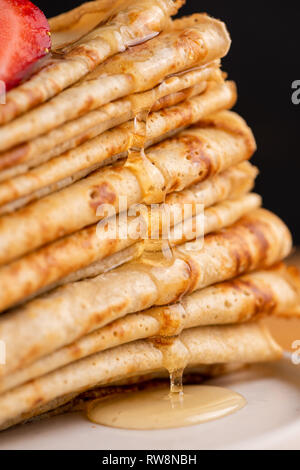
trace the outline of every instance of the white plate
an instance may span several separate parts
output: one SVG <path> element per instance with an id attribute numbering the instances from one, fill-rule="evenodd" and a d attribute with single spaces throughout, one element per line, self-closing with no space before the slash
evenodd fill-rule
<path id="1" fill-rule="evenodd" d="M 238 449 L 295 449 L 300 450 L 300 366 L 293 366 L 290 357 L 286 356 L 280 363 L 256 366 L 244 372 L 212 381 L 213 384 L 225 386 L 242 394 L 248 400 L 248 405 L 242 410 L 235 414 L 220 420 L 193 427 L 167 431 L 160 431 L 142 432 L 117 430 L 94 425 L 88 421 L 80 414 L 73 414 L 55 417 L 49 420 L 18 427 L 1 433 L 0 438 L 0 449 L 12 450 L 23 449 L 29 450 L 46 449 L 86 450 L 143 449 L 147 450 Z"/>

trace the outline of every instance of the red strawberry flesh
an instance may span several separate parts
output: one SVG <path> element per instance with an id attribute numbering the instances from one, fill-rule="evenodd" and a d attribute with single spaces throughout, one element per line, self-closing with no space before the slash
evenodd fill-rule
<path id="1" fill-rule="evenodd" d="M 0 0 L 0 78 L 6 85 L 6 89 L 8 90 L 15 86 L 26 77 L 31 66 L 38 60 L 47 54 L 51 47 L 50 28 L 46 18 L 42 11 L 28 0 Z"/>

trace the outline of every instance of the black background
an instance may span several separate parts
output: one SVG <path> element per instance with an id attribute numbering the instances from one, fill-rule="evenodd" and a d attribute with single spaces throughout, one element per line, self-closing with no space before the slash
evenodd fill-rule
<path id="1" fill-rule="evenodd" d="M 239 100 L 236 109 L 246 119 L 257 137 L 258 149 L 253 161 L 262 170 L 255 189 L 264 197 L 265 206 L 280 215 L 289 225 L 293 232 L 296 243 L 300 244 L 300 209 L 298 205 L 300 193 L 300 106 L 292 105 L 292 82 L 300 79 L 300 4 L 289 0 L 284 2 L 280 1 L 253 0 L 248 2 L 233 0 L 187 0 L 186 6 L 181 11 L 181 15 L 204 11 L 225 21 L 231 34 L 233 42 L 229 56 L 223 62 L 223 67 L 229 74 L 229 78 L 237 81 L 239 92 Z M 59 1 L 33 0 L 45 13 L 48 17 L 58 14 L 82 3 L 77 0 Z"/>

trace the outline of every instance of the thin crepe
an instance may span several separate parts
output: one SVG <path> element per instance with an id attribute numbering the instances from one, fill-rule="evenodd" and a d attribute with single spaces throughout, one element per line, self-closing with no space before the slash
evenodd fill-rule
<path id="1" fill-rule="evenodd" d="M 194 243 L 188 243 L 173 250 L 173 260 L 166 260 L 161 253 L 148 256 L 144 254 L 140 260 L 129 263 L 122 267 L 92 279 L 64 286 L 13 311 L 3 315 L 0 319 L 0 336 L 6 345 L 7 357 L 6 364 L 0 367 L 0 376 L 3 377 L 34 362 L 38 359 L 129 313 L 133 313 L 155 306 L 168 305 L 197 290 L 235 277 L 248 272 L 269 267 L 286 257 L 290 253 L 292 245 L 291 235 L 283 222 L 270 212 L 260 209 L 247 215 L 231 227 L 205 237 L 205 242 L 200 241 L 198 246 Z"/>
<path id="2" fill-rule="evenodd" d="M 122 201 L 123 211 L 138 203 L 150 204 L 163 202 L 167 193 L 180 191 L 192 184 L 202 181 L 233 166 L 251 157 L 255 148 L 255 142 L 251 131 L 243 120 L 234 113 L 224 111 L 205 120 L 193 127 L 181 133 L 175 138 L 167 140 L 148 151 L 143 158 L 132 159 L 122 164 L 98 170 L 88 177 L 62 190 L 37 201 L 13 214 L 0 218 L 0 263 L 3 264 L 56 239 L 60 238 L 103 219 L 105 214 L 100 211 L 108 205 L 118 212 Z"/>
<path id="3" fill-rule="evenodd" d="M 84 177 L 93 171 L 125 156 L 127 151 L 131 145 L 133 137 L 133 120 L 112 130 L 108 131 L 78 147 L 22 175 L 4 182 L 0 184 L 0 214 L 12 211 L 26 204 L 32 200 L 41 198 L 52 192 L 56 191 L 65 187 Z M 145 131 L 146 147 L 168 136 L 169 133 L 178 132 L 181 128 L 194 123 L 210 114 L 220 110 L 231 108 L 236 101 L 236 92 L 235 85 L 229 82 L 218 86 L 210 86 L 204 94 L 192 98 L 180 104 L 149 115 Z"/>
<path id="4" fill-rule="evenodd" d="M 84 271 L 83 275 L 87 273 L 87 267 L 104 259 L 136 242 L 131 237 L 121 241 L 118 237 L 109 240 L 101 235 L 96 224 L 37 250 L 10 264 L 0 268 L 0 283 L 2 287 L 0 294 L 0 305 L 2 310 L 46 287 L 65 281 L 73 272 Z M 170 219 L 174 224 L 179 222 L 178 218 L 183 216 L 179 208 L 186 204 L 190 204 L 193 209 L 193 216 L 196 204 L 201 204 L 206 208 L 230 198 L 235 199 L 245 194 L 253 188 L 256 175 L 258 170 L 247 161 L 235 166 L 218 175 L 211 177 L 207 181 L 199 183 L 181 192 L 168 194 L 165 202 L 171 210 Z M 163 233 L 164 215 L 163 207 L 152 209 L 150 224 L 160 227 Z M 87 276 L 82 275 L 81 279 Z"/>
<path id="5" fill-rule="evenodd" d="M 156 336 L 170 337 L 178 335 L 184 330 L 195 327 L 243 323 L 267 315 L 273 315 L 287 317 L 300 316 L 300 276 L 296 269 L 281 264 L 267 271 L 260 271 L 200 290 L 182 299 L 180 303 L 169 306 L 152 308 L 136 314 L 128 315 L 48 355 L 35 362 L 31 365 L 3 378 L 0 383 L 0 393 L 1 393 L 81 359 L 96 353 L 138 340 Z"/>
<path id="6" fill-rule="evenodd" d="M 134 44 L 145 41 L 154 36 L 166 28 L 170 21 L 170 16 L 177 13 L 184 0 L 125 0 L 116 4 L 119 8 L 116 12 L 114 6 L 110 4 L 111 15 L 107 10 L 109 21 L 104 25 L 100 25 L 89 34 L 73 45 L 61 56 L 52 60 L 29 80 L 7 94 L 6 105 L 0 108 L 0 125 L 5 123 L 52 97 L 76 82 L 106 59 Z"/>
<path id="7" fill-rule="evenodd" d="M 196 207 L 197 214 L 191 218 L 185 218 L 183 216 L 181 221 L 169 230 L 165 230 L 163 225 L 162 230 L 163 236 L 158 237 L 160 233 L 158 229 L 150 227 L 152 234 L 152 238 L 145 239 L 145 251 L 152 252 L 163 251 L 166 256 L 165 250 L 169 250 L 169 247 L 173 247 L 181 245 L 186 242 L 202 237 L 212 232 L 216 232 L 233 224 L 246 214 L 262 206 L 262 199 L 258 194 L 251 193 L 240 197 L 241 198 L 225 201 L 217 204 L 203 211 L 202 204 Z M 166 244 L 166 235 L 169 237 Z M 168 220 L 169 214 L 164 219 Z"/>
<path id="8" fill-rule="evenodd" d="M 103 264 L 110 266 L 114 263 L 112 255 L 127 249 L 143 238 L 143 234 L 139 229 L 141 222 L 141 216 L 117 219 L 116 237 L 107 233 L 106 224 L 88 229 L 32 253 L 11 264 L 0 267 L 0 284 L 2 288 L 0 294 L 0 312 L 21 301 L 57 286 L 103 273 Z M 187 213 L 185 220 L 182 206 L 170 207 L 174 217 L 170 217 L 170 228 L 168 223 L 169 217 L 164 217 L 166 208 L 158 208 L 149 215 L 148 226 L 154 240 L 146 240 L 146 249 L 157 250 L 161 229 L 164 236 L 163 247 L 168 241 L 165 237 L 169 236 L 169 245 L 173 246 L 195 239 L 198 229 L 198 235 L 206 234 L 227 227 L 249 212 L 261 206 L 261 198 L 255 194 L 248 194 L 232 200 L 220 203 L 203 211 L 202 203 L 193 210 L 200 213 L 195 218 L 189 218 Z M 157 217 L 157 224 L 151 228 L 151 221 L 156 211 Z M 116 257 L 118 264 L 123 264 L 124 257 Z M 111 259 L 108 263 L 103 263 L 107 257 Z M 125 250 L 125 261 L 129 260 Z M 125 236 L 118 235 L 125 231 Z M 177 224 L 172 231 L 173 223 Z M 145 239 L 148 235 L 145 230 Z M 160 221 L 164 221 L 161 226 Z"/>
<path id="9" fill-rule="evenodd" d="M 69 88 L 36 109 L 29 112 L 10 123 L 0 127 L 0 152 L 43 134 L 70 120 L 75 119 L 84 114 L 105 104 L 127 95 L 152 89 L 168 76 L 197 66 L 204 66 L 215 60 L 219 59 L 227 53 L 230 44 L 230 40 L 224 24 L 205 15 L 197 15 L 198 21 L 196 22 L 193 16 L 190 20 L 191 26 L 182 30 L 166 32 L 151 40 L 114 57 L 100 66 L 82 82 Z M 0 112 L 1 117 L 2 106 Z"/>
<path id="10" fill-rule="evenodd" d="M 223 81 L 222 75 L 217 62 L 206 67 L 188 72 L 165 80 L 158 86 L 160 88 L 129 96 L 103 106 L 57 128 L 46 134 L 0 154 L 0 182 L 22 173 L 63 153 L 82 144 L 86 141 L 99 135 L 105 131 L 131 119 L 146 108 L 155 111 L 174 105 L 206 90 L 208 82 L 212 81 L 219 82 Z"/>
<path id="11" fill-rule="evenodd" d="M 143 375 L 159 373 L 166 368 L 165 356 L 173 356 L 174 366 L 182 363 L 186 366 L 193 367 L 204 365 L 245 363 L 246 364 L 278 360 L 282 355 L 282 351 L 272 338 L 267 330 L 258 324 L 244 324 L 246 325 L 207 327 L 186 330 L 173 342 L 172 346 L 163 346 L 151 341 L 139 341 L 96 354 L 37 379 L 0 396 L 0 427 L 3 429 L 45 411 L 45 405 L 49 409 L 57 407 L 61 403 L 58 399 L 70 396 L 67 400 L 86 390 L 99 386 L 105 386 Z"/>
<path id="12" fill-rule="evenodd" d="M 153 389 L 153 387 L 166 385 L 169 386 L 170 380 L 169 373 L 164 369 L 159 372 L 151 373 L 124 379 L 111 386 L 102 386 L 89 389 L 79 394 L 75 393 L 63 396 L 34 411 L 34 415 L 30 415 L 29 419 L 25 419 L 22 424 L 39 421 L 71 412 L 82 411 L 86 413 L 90 404 L 91 406 L 95 400 L 104 399 L 112 395 Z M 197 385 L 202 384 L 207 380 L 230 374 L 234 374 L 246 368 L 249 368 L 249 364 L 237 363 L 229 363 L 225 364 L 212 364 L 186 368 L 183 375 L 183 385 Z"/>
<path id="13" fill-rule="evenodd" d="M 66 46 L 76 42 L 83 37 L 95 29 L 96 26 L 107 21 L 113 14 L 111 0 L 97 0 L 83 4 L 76 8 L 61 14 L 48 20 L 50 25 L 52 38 L 52 46 L 53 50 L 58 51 L 65 48 Z M 166 29 L 174 29 L 182 27 L 181 25 L 185 24 L 186 18 L 182 18 L 180 19 L 172 20 L 166 24 Z M 124 2 L 124 0 L 115 0 L 113 7 L 114 12 L 118 11 Z M 181 6 L 180 4 L 177 8 Z"/>
<path id="14" fill-rule="evenodd" d="M 87 2 L 71 10 L 49 19 L 49 23 L 51 32 L 52 48 L 54 51 L 58 51 L 76 42 L 95 29 L 99 25 L 104 23 L 123 6 L 127 4 L 122 0 L 115 0 L 112 5 L 111 0 L 97 0 L 95 1 Z"/>

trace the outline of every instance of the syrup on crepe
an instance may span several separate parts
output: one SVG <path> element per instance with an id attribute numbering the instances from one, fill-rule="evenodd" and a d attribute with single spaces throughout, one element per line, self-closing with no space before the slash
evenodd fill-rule
<path id="1" fill-rule="evenodd" d="M 191 385 L 183 387 L 182 377 L 189 358 L 188 350 L 178 337 L 172 338 L 151 339 L 163 354 L 165 368 L 170 372 L 170 388 L 161 386 L 141 391 L 117 394 L 107 398 L 93 401 L 88 407 L 87 414 L 89 420 L 97 424 L 116 428 L 142 430 L 152 430 L 178 428 L 204 423 L 227 416 L 242 409 L 246 404 L 246 400 L 240 395 L 230 390 L 218 387 L 198 385 Z"/>

